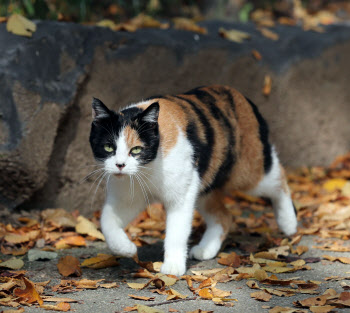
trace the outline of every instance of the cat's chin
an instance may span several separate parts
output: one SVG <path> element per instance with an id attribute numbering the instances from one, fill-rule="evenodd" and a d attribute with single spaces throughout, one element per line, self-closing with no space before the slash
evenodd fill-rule
<path id="1" fill-rule="evenodd" d="M 127 176 L 126 174 L 120 173 L 116 173 L 114 174 L 113 174 L 116 178 L 121 179 Z"/>

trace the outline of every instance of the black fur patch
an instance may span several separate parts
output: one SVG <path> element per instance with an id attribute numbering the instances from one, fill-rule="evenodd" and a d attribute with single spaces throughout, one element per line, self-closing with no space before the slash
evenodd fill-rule
<path id="1" fill-rule="evenodd" d="M 203 126 L 205 132 L 206 142 L 207 143 L 203 143 L 200 139 L 198 135 L 197 128 L 194 122 L 189 122 L 187 129 L 187 136 L 191 143 L 194 148 L 194 152 L 193 161 L 194 165 L 198 168 L 199 176 L 200 174 L 201 179 L 208 168 L 210 160 L 212 154 L 212 150 L 214 142 L 214 132 L 208 120 L 205 115 L 197 106 L 194 102 L 190 100 L 185 97 L 179 96 L 175 96 L 175 97 L 184 101 L 190 104 L 193 110 L 198 117 Z"/>
<path id="2" fill-rule="evenodd" d="M 272 151 L 271 146 L 269 142 L 269 131 L 268 126 L 265 120 L 260 113 L 257 107 L 256 106 L 250 99 L 246 98 L 246 99 L 250 104 L 252 108 L 256 118 L 259 124 L 259 129 L 260 139 L 263 145 L 264 165 L 264 169 L 265 173 L 269 172 L 272 166 Z"/>

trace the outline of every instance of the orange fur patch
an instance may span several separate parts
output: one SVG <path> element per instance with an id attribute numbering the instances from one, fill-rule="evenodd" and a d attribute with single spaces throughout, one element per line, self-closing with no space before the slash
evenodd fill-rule
<path id="1" fill-rule="evenodd" d="M 124 134 L 127 145 L 130 151 L 131 147 L 132 148 L 136 146 L 141 146 L 143 145 L 136 130 L 132 129 L 130 126 L 126 126 L 124 129 Z"/>

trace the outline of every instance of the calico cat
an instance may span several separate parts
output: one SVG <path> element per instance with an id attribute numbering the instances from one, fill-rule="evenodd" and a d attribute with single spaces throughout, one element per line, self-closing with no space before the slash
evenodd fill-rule
<path id="1" fill-rule="evenodd" d="M 92 100 L 93 118 L 90 137 L 90 142 L 95 159 L 102 165 L 107 176 L 107 194 L 101 217 L 101 227 L 109 247 L 115 254 L 131 257 L 136 254 L 137 248 L 129 239 L 123 229 L 148 203 L 149 199 L 156 199 L 163 202 L 167 212 L 164 262 L 161 268 L 162 273 L 180 275 L 186 272 L 187 243 L 191 230 L 191 225 L 194 209 L 197 208 L 206 221 L 206 230 L 200 242 L 190 250 L 189 256 L 199 260 L 213 259 L 218 252 L 231 224 L 230 214 L 222 201 L 224 194 L 237 190 L 253 195 L 267 197 L 271 200 L 279 228 L 287 235 L 296 233 L 297 221 L 283 169 L 280 164 L 274 147 L 270 145 L 268 127 L 265 121 L 254 104 L 233 88 L 216 85 L 197 88 L 183 94 L 172 96 L 157 96 L 126 107 L 118 112 L 110 110 L 98 99 Z"/>

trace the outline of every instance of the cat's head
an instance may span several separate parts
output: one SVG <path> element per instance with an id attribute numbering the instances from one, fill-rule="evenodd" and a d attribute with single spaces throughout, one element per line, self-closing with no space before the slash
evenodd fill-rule
<path id="1" fill-rule="evenodd" d="M 135 106 L 129 107 L 119 112 L 115 112 L 109 109 L 99 100 L 94 98 L 92 105 L 92 111 L 93 119 L 90 136 L 90 142 L 93 153 L 96 160 L 103 163 L 106 171 L 116 175 L 131 175 L 135 174 L 139 171 L 140 167 L 152 161 L 156 158 L 159 144 L 159 135 L 158 124 L 159 106 L 158 102 L 152 103 L 144 110 Z"/>

